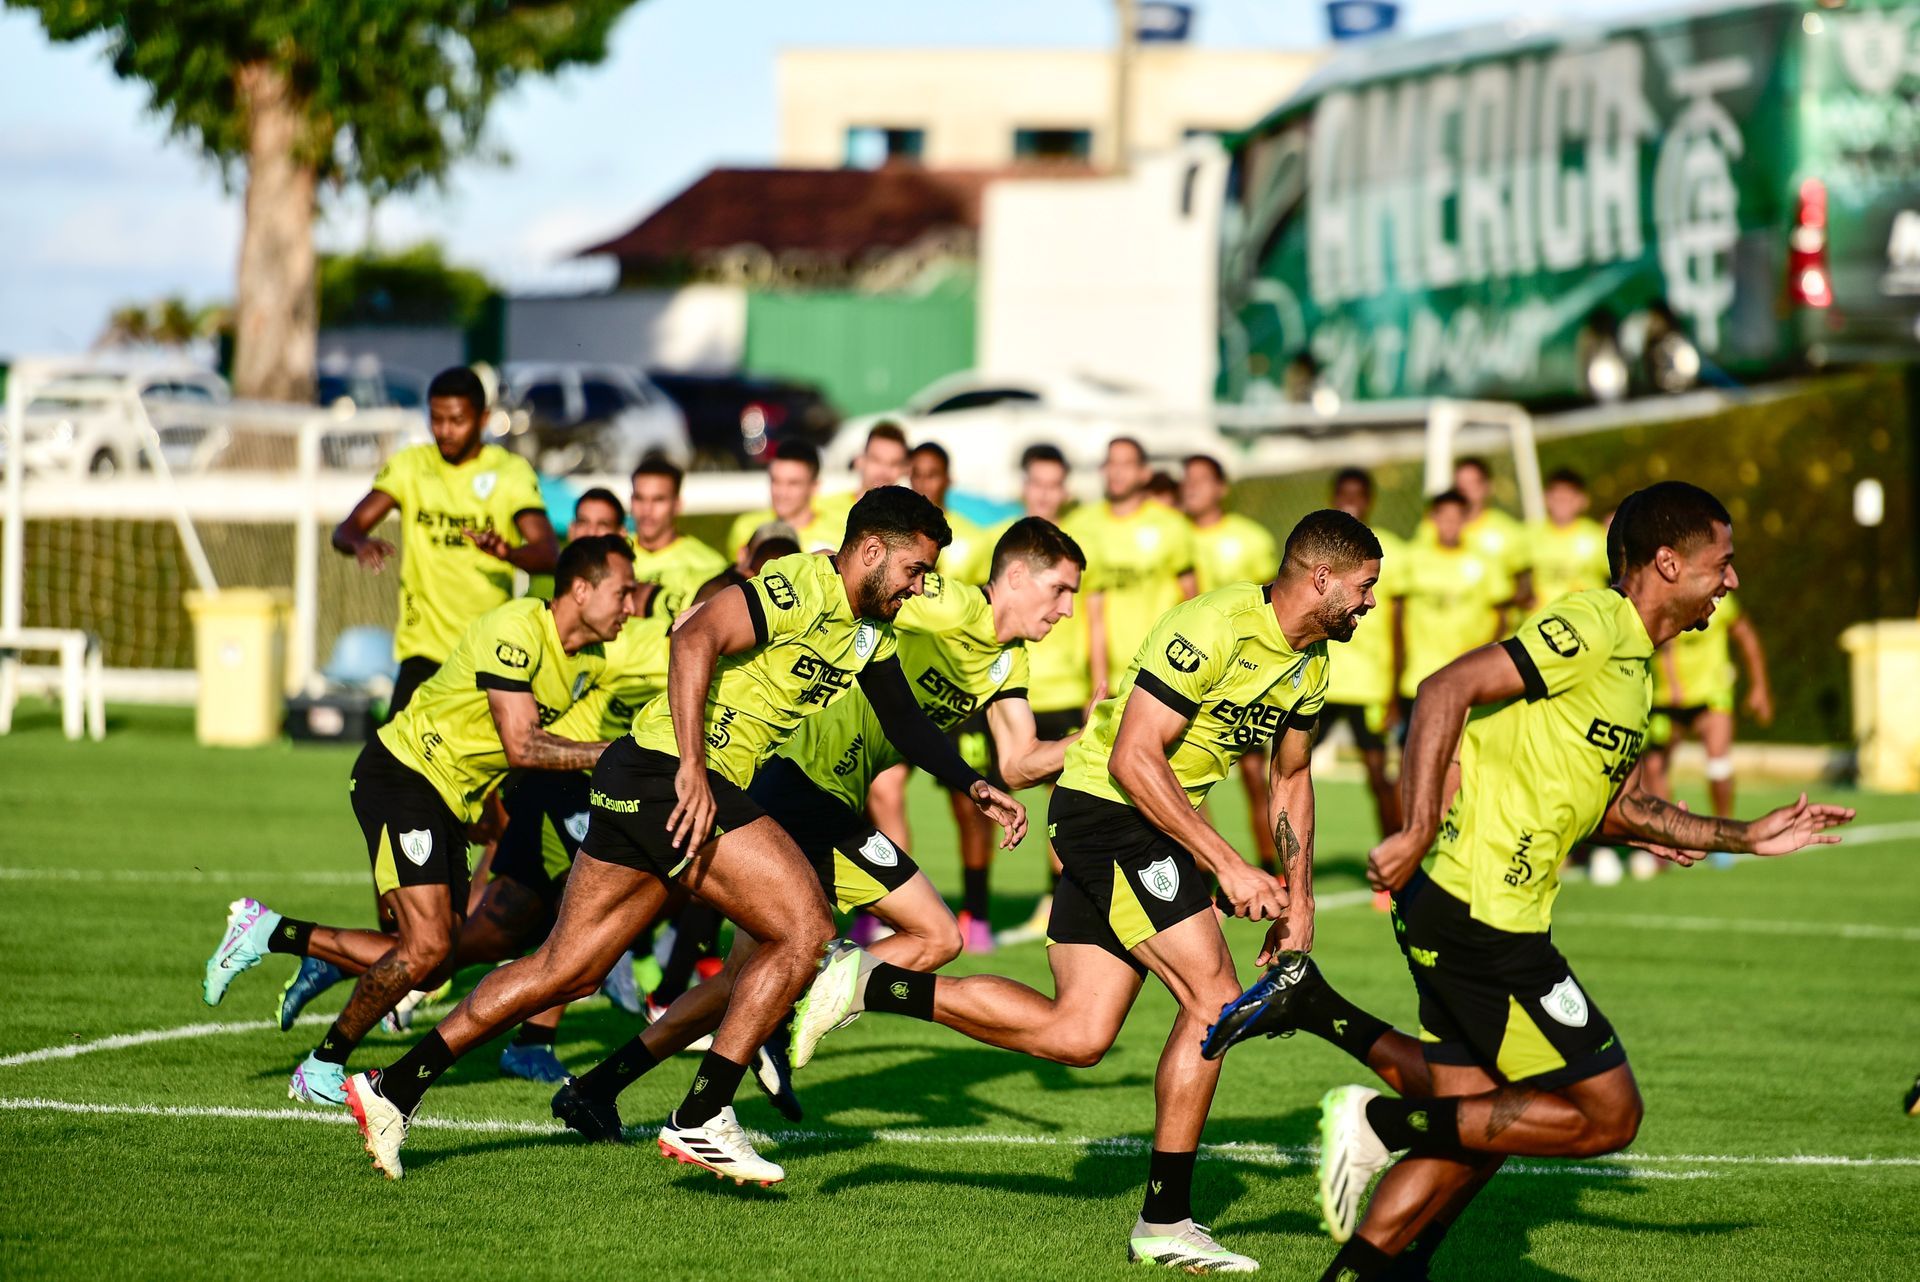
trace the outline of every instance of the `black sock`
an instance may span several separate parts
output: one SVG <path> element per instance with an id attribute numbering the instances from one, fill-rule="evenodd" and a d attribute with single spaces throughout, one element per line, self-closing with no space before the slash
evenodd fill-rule
<path id="1" fill-rule="evenodd" d="M 1161 1225 L 1174 1224 L 1191 1218 L 1191 1184 L 1197 1155 L 1195 1151 L 1171 1152 L 1154 1149 L 1150 1157 L 1148 1180 L 1140 1218 L 1150 1224 Z"/>
<path id="2" fill-rule="evenodd" d="M 868 1011 L 899 1014 L 927 1021 L 933 1020 L 935 986 L 937 977 L 930 973 L 912 971 L 883 962 L 873 967 L 865 977 L 863 1008 Z"/>
<path id="3" fill-rule="evenodd" d="M 1458 1100 L 1454 1098 L 1411 1100 L 1379 1096 L 1367 1103 L 1365 1110 L 1367 1123 L 1390 1151 L 1416 1148 L 1427 1152 L 1456 1150 L 1460 1147 L 1457 1116 Z"/>
<path id="4" fill-rule="evenodd" d="M 270 937 L 268 943 L 268 952 L 301 956 L 306 956 L 310 936 L 315 927 L 314 922 L 283 918 Z"/>
<path id="5" fill-rule="evenodd" d="M 1393 1265 L 1394 1258 L 1361 1237 L 1355 1236 L 1343 1246 L 1322 1276 L 1321 1282 L 1365 1282 L 1383 1277 L 1387 1269 Z"/>
<path id="6" fill-rule="evenodd" d="M 963 887 L 962 910 L 970 914 L 974 919 L 984 922 L 988 921 L 990 913 L 989 870 L 985 868 L 963 868 Z"/>
<path id="7" fill-rule="evenodd" d="M 557 1044 L 557 1028 L 541 1027 L 523 1023 L 512 1044 L 522 1046 L 542 1045 L 551 1047 Z"/>
<path id="8" fill-rule="evenodd" d="M 1426 1282 L 1433 1257 L 1443 1242 L 1452 1225 L 1451 1221 L 1436 1220 L 1420 1231 L 1416 1239 L 1395 1260 L 1393 1266 L 1382 1276 L 1387 1282 Z"/>
<path id="9" fill-rule="evenodd" d="M 679 1126 L 696 1126 L 705 1124 L 731 1103 L 745 1072 L 745 1065 L 731 1061 L 709 1050 L 702 1060 L 688 1094 L 674 1114 L 673 1123 Z"/>
<path id="10" fill-rule="evenodd" d="M 351 1053 L 357 1047 L 359 1039 L 351 1037 L 343 1033 L 337 1020 L 327 1031 L 313 1053 L 314 1057 L 323 1061 L 342 1065 L 346 1064 Z"/>
<path id="11" fill-rule="evenodd" d="M 696 964 L 702 957 L 713 954 L 721 924 L 720 914 L 705 904 L 688 904 L 674 923 L 675 935 L 666 964 L 662 967 L 662 979 L 650 997 L 659 1006 L 669 1005 L 690 986 Z"/>
<path id="12" fill-rule="evenodd" d="M 378 1083 L 380 1093 L 409 1117 L 416 1111 L 425 1092 L 455 1061 L 456 1057 L 439 1032 L 435 1029 L 387 1068 L 380 1072 Z"/>
<path id="13" fill-rule="evenodd" d="M 577 1089 L 610 1101 L 640 1077 L 658 1065 L 659 1061 L 647 1048 L 639 1037 L 634 1037 L 593 1068 L 575 1078 L 574 1084 Z"/>
<path id="14" fill-rule="evenodd" d="M 1299 1025 L 1302 1029 L 1335 1045 L 1363 1064 L 1367 1064 L 1367 1053 L 1382 1035 L 1392 1029 L 1390 1023 L 1368 1013 L 1349 1002 L 1322 978 L 1316 976 L 1303 987 L 1299 1007 Z"/>

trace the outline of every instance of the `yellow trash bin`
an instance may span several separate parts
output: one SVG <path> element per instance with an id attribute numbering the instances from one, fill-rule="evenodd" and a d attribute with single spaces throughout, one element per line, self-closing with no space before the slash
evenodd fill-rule
<path id="1" fill-rule="evenodd" d="M 1885 620 L 1856 624 L 1841 634 L 1841 644 L 1851 657 L 1851 681 L 1853 696 L 1853 736 L 1858 750 L 1858 777 L 1861 787 L 1888 792 L 1920 792 L 1920 620 Z"/>
<path id="2" fill-rule="evenodd" d="M 199 678 L 196 725 L 199 743 L 221 746 L 257 746 L 278 739 L 283 723 L 284 622 L 290 607 L 290 595 L 284 591 L 242 588 L 210 594 L 195 591 L 185 594 L 186 607 L 194 623 L 196 664 Z"/>

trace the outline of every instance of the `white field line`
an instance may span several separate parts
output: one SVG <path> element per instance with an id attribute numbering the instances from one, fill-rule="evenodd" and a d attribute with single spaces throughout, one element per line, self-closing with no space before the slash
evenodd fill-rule
<path id="1" fill-rule="evenodd" d="M 1589 1162 L 1581 1164 L 1515 1159 L 1505 1169 L 1521 1174 L 1623 1178 L 1699 1179 L 1715 1176 L 1713 1167 L 1886 1168 L 1920 1168 L 1920 1158 L 1866 1158 L 1830 1155 L 1749 1156 L 1717 1154 L 1633 1155 L 1618 1164 Z M 917 1146 L 1038 1148 L 1083 1151 L 1091 1155 L 1136 1158 L 1148 1150 L 1145 1140 L 1012 1134 L 942 1134 L 890 1129 L 833 1131 L 809 1129 L 756 1133 L 758 1138 L 785 1145 L 803 1146 L 867 1141 Z M 0 1110 L 95 1116 L 139 1116 L 191 1120 L 196 1119 L 246 1120 L 351 1125 L 353 1118 L 345 1111 L 284 1108 L 90 1103 L 34 1097 L 0 1097 Z M 1306 1167 L 1314 1162 L 1317 1150 L 1302 1146 L 1280 1147 L 1242 1141 L 1200 1146 L 1201 1155 L 1209 1159 L 1285 1167 Z M 520 1120 L 423 1117 L 414 1122 L 416 1129 L 472 1133 L 500 1133 L 561 1136 L 567 1131 L 556 1123 Z M 644 1136 L 647 1128 L 630 1128 L 630 1134 Z"/>
<path id="2" fill-rule="evenodd" d="M 95 1052 L 122 1049 L 168 1041 L 194 1039 L 211 1036 L 278 1029 L 278 1021 L 264 1020 L 204 1022 L 171 1028 L 155 1029 L 116 1035 L 85 1042 L 58 1045 L 0 1056 L 0 1068 L 55 1060 L 70 1059 Z M 332 1022 L 330 1016 L 313 1014 L 299 1016 L 295 1022 L 300 1025 Z"/>

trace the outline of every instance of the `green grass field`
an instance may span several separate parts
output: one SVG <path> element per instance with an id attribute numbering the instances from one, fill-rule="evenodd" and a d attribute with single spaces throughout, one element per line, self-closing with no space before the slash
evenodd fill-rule
<path id="1" fill-rule="evenodd" d="M 284 1081 L 321 1024 L 282 1034 L 266 1022 L 292 962 L 279 957 L 239 980 L 216 1012 L 201 1005 L 199 979 L 230 899 L 247 892 L 300 916 L 357 924 L 370 916 L 365 857 L 345 799 L 345 750 L 212 751 L 195 746 L 185 714 L 121 710 L 104 745 L 64 743 L 50 714 L 30 704 L 0 758 L 0 1273 L 7 1277 L 449 1278 L 1078 1278 L 1121 1275 L 1152 1122 L 1151 1073 L 1172 1014 L 1166 994 L 1150 986 L 1113 1052 L 1096 1068 L 1073 1072 L 976 1045 L 930 1024 L 871 1016 L 833 1038 L 797 1084 L 809 1115 L 796 1131 L 746 1085 L 739 1114 L 790 1172 L 778 1189 L 737 1188 L 664 1161 L 644 1136 L 627 1150 L 587 1147 L 549 1121 L 547 1089 L 497 1076 L 497 1047 L 474 1052 L 430 1097 L 398 1185 L 373 1175 L 350 1124 L 287 1101 Z M 1920 940 L 1920 798 L 1858 797 L 1860 843 L 1790 860 L 1673 873 L 1651 882 L 1566 890 L 1556 938 L 1628 1046 L 1649 1104 L 1633 1152 L 1603 1161 L 1511 1165 L 1462 1220 L 1435 1266 L 1438 1278 L 1913 1278 L 1920 1269 L 1920 1125 L 1897 1107 L 1920 1062 L 1915 946 Z M 1195 1190 L 1199 1216 L 1276 1277 L 1317 1278 L 1333 1250 L 1317 1228 L 1308 1147 L 1320 1092 L 1365 1073 L 1329 1047 L 1305 1037 L 1246 1046 L 1229 1057 Z M 1386 924 L 1357 893 L 1370 824 L 1356 784 L 1321 784 L 1319 963 L 1353 999 L 1407 1025 L 1412 990 Z M 559 1051 L 578 1068 L 632 1033 L 633 1022 L 597 998 L 568 1015 Z M 938 797 L 915 791 L 916 855 L 942 886 L 957 891 L 956 861 Z M 631 1126 L 656 1125 L 688 1085 L 686 1057 L 646 1077 L 622 1101 Z M 996 870 L 1000 925 L 1022 918 L 1042 878 L 1035 840 Z M 1045 984 L 1041 946 L 960 962 Z M 1240 799 L 1224 790 L 1216 808 L 1230 837 L 1247 833 Z M 1260 931 L 1235 924 L 1229 934 L 1248 978 Z M 354 1063 L 384 1063 L 402 1043 L 376 1031 Z M 1783 790 L 1752 788 L 1747 806 L 1778 801 Z M 329 1018 L 345 988 L 315 1004 Z"/>

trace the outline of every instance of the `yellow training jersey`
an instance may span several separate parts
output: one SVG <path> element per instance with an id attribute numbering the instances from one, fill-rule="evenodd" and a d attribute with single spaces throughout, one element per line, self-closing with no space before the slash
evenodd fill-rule
<path id="1" fill-rule="evenodd" d="M 627 733 L 640 708 L 666 691 L 670 632 L 674 616 L 663 599 L 664 588 L 650 599 L 648 615 L 628 619 L 616 640 L 605 645 L 604 665 L 592 687 L 550 728 L 554 735 L 585 742 L 611 741 Z"/>
<path id="2" fill-rule="evenodd" d="M 1392 600 L 1408 571 L 1408 543 L 1389 533 L 1375 529 L 1383 553 L 1379 580 L 1375 587 L 1376 606 L 1360 619 L 1354 634 L 1338 651 L 1339 662 L 1333 665 L 1327 698 L 1329 703 L 1374 707 L 1387 704 L 1393 696 L 1392 623 Z"/>
<path id="3" fill-rule="evenodd" d="M 1706 707 L 1721 711 L 1733 710 L 1737 676 L 1731 649 L 1731 627 L 1742 615 L 1736 596 L 1729 594 L 1720 599 L 1704 630 L 1683 632 L 1667 643 L 1653 665 L 1655 706 L 1681 708 Z"/>
<path id="4" fill-rule="evenodd" d="M 811 506 L 809 519 L 797 528 L 802 553 L 822 551 L 837 553 L 842 543 L 849 509 L 818 497 Z M 770 507 L 744 513 L 734 520 L 728 538 L 728 549 L 735 557 L 747 545 L 755 531 L 763 524 L 782 519 Z"/>
<path id="5" fill-rule="evenodd" d="M 1109 673 L 1122 671 L 1163 614 L 1182 600 L 1179 577 L 1195 568 L 1191 525 L 1184 516 L 1150 500 L 1125 517 L 1115 516 L 1107 502 L 1075 508 L 1062 527 L 1080 545 L 1089 561 L 1082 592 L 1102 596 Z"/>
<path id="6" fill-rule="evenodd" d="M 663 607 L 668 616 L 677 615 L 690 603 L 700 587 L 733 564 L 729 559 L 700 540 L 680 533 L 668 544 L 657 550 L 647 550 L 634 543 L 635 558 L 634 575 L 636 582 L 659 583 L 665 596 Z"/>
<path id="7" fill-rule="evenodd" d="M 1026 697 L 1029 675 L 1024 641 L 998 642 L 991 604 L 979 586 L 949 581 L 936 574 L 927 576 L 924 595 L 906 602 L 894 624 L 900 665 L 918 704 L 938 728 L 950 730 L 999 697 Z M 802 724 L 776 754 L 794 760 L 814 783 L 857 811 L 864 808 L 868 788 L 875 776 L 903 759 L 888 740 L 864 692 L 857 691 Z"/>
<path id="8" fill-rule="evenodd" d="M 1537 603 L 1546 605 L 1572 593 L 1605 588 L 1610 582 L 1605 530 L 1597 521 L 1581 516 L 1563 527 L 1546 520 L 1529 523 L 1526 528 L 1532 563 L 1534 596 Z"/>
<path id="9" fill-rule="evenodd" d="M 1288 644 L 1270 602 L 1271 584 L 1242 583 L 1216 590 L 1175 606 L 1158 621 L 1112 696 L 1098 704 L 1086 732 L 1068 749 L 1059 785 L 1130 805 L 1131 800 L 1109 773 L 1108 763 L 1127 704 L 1137 688 L 1189 718 L 1188 728 L 1168 758 L 1175 776 L 1196 808 L 1243 754 L 1260 749 L 1290 723 L 1309 726 L 1324 704 L 1329 668 L 1327 642 L 1319 641 L 1298 652 Z"/>
<path id="10" fill-rule="evenodd" d="M 402 523 L 399 618 L 395 639 L 396 657 L 445 660 L 471 621 L 512 597 L 515 566 L 479 550 L 462 533 L 463 528 L 498 533 L 513 547 L 523 543 L 515 518 L 523 512 L 545 512 L 536 475 L 527 461 L 497 445 L 485 444 L 474 458 L 458 465 L 448 464 L 433 443 L 406 448 L 390 457 L 375 478 L 371 489 L 389 495 L 398 504 Z"/>
<path id="11" fill-rule="evenodd" d="M 854 687 L 856 677 L 867 665 L 895 655 L 896 641 L 890 624 L 855 618 L 841 577 L 829 556 L 802 553 L 770 560 L 759 575 L 743 585 L 759 644 L 737 654 L 721 656 L 716 665 L 704 713 L 708 767 L 745 789 L 762 762 L 794 733 L 806 717 L 820 712 Z M 655 698 L 638 712 L 632 726 L 632 736 L 640 746 L 678 757 L 668 698 Z"/>
<path id="12" fill-rule="evenodd" d="M 1500 619 L 1496 606 L 1505 590 L 1486 561 L 1463 546 L 1449 549 L 1434 543 L 1414 543 L 1408 552 L 1405 577 L 1395 579 L 1394 590 L 1402 601 L 1404 661 L 1399 693 L 1408 699 L 1416 695 L 1420 681 L 1461 655 L 1498 638 Z"/>
<path id="13" fill-rule="evenodd" d="M 1594 831 L 1643 750 L 1651 702 L 1650 664 L 1654 647 L 1632 601 L 1610 588 L 1569 596 L 1525 619 L 1515 636 L 1504 643 L 1525 681 L 1526 695 L 1496 708 L 1475 709 L 1459 748 L 1460 785 L 1431 854 L 1431 877 L 1468 906 L 1474 919 L 1501 930 L 1534 933 L 1548 931 L 1561 861 Z"/>
<path id="14" fill-rule="evenodd" d="M 940 574 L 953 581 L 972 584 L 983 584 L 988 581 L 993 550 L 1004 527 L 989 530 L 950 510 L 944 511 L 952 536 L 950 543 L 941 550 L 937 563 Z"/>
<path id="15" fill-rule="evenodd" d="M 1489 507 L 1465 524 L 1461 544 L 1485 562 L 1491 574 L 1497 602 L 1509 601 L 1514 596 L 1516 575 L 1531 568 L 1531 549 L 1525 525 L 1502 510 Z M 1437 546 L 1437 536 L 1430 518 L 1423 518 L 1414 541 L 1430 546 Z"/>
<path id="16" fill-rule="evenodd" d="M 1277 574 L 1279 561 L 1278 547 L 1272 534 L 1258 522 L 1237 513 L 1227 513 L 1211 526 L 1193 525 L 1191 534 L 1197 590 L 1202 593 L 1237 582 L 1271 582 Z"/>
<path id="17" fill-rule="evenodd" d="M 569 657 L 562 648 L 551 608 L 535 598 L 522 598 L 490 610 L 471 624 L 434 676 L 422 685 L 404 710 L 377 733 L 394 757 L 427 778 L 455 815 L 470 823 L 479 818 L 485 796 L 504 780 L 509 767 L 490 708 L 489 690 L 531 692 L 542 728 L 553 726 L 599 678 L 605 663 L 604 647 L 596 642 Z"/>

